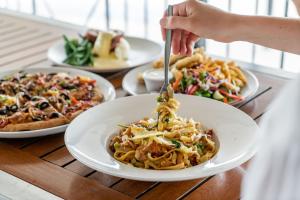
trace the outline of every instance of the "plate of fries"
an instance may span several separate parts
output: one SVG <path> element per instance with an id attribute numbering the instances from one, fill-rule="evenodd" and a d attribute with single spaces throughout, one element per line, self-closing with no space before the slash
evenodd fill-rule
<path id="1" fill-rule="evenodd" d="M 251 72 L 242 68 L 234 61 L 226 61 L 212 58 L 206 54 L 202 48 L 196 48 L 191 56 L 171 55 L 170 60 L 170 70 L 172 74 L 170 82 L 175 92 L 183 94 L 205 97 L 224 102 L 228 104 L 235 105 L 239 104 L 255 94 L 259 87 L 259 83 L 255 75 Z M 151 64 L 145 65 L 138 68 L 134 69 L 127 73 L 123 80 L 123 88 L 132 95 L 137 95 L 147 93 L 156 92 L 158 91 L 148 91 L 145 85 L 144 73 L 150 69 L 157 70 L 158 72 L 163 70 L 163 58 L 155 61 Z"/>

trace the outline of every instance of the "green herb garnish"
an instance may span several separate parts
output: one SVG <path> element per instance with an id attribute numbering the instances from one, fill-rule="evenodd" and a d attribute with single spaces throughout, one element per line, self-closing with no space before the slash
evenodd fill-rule
<path id="1" fill-rule="evenodd" d="M 205 145 L 202 143 L 200 143 L 196 145 L 197 147 L 198 152 L 201 154 L 202 154 L 205 148 Z"/>
<path id="2" fill-rule="evenodd" d="M 196 145 L 198 149 L 204 150 L 205 146 L 204 144 L 200 143 Z"/>
<path id="3" fill-rule="evenodd" d="M 180 148 L 181 146 L 181 144 L 176 140 L 171 140 L 171 141 L 175 146 L 176 148 Z"/>
<path id="4" fill-rule="evenodd" d="M 164 100 L 162 96 L 158 96 L 157 98 L 157 102 L 163 102 Z"/>

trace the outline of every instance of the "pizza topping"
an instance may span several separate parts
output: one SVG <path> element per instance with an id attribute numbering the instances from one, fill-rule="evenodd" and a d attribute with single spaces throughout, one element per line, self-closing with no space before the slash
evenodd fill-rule
<path id="1" fill-rule="evenodd" d="M 10 82 L 5 81 L 4 83 L 3 81 L 0 88 L 2 88 L 0 89 L 4 91 L 3 94 L 10 95 L 14 95 L 16 94 L 16 90 L 18 87 L 16 83 Z"/>
<path id="2" fill-rule="evenodd" d="M 46 96 L 55 96 L 59 94 L 59 92 L 56 88 L 52 87 L 51 89 L 47 90 L 48 91 L 43 94 Z"/>
<path id="3" fill-rule="evenodd" d="M 0 110 L 0 115 L 6 115 L 8 113 L 6 107 L 2 108 Z"/>
<path id="4" fill-rule="evenodd" d="M 74 104 L 78 104 L 79 102 L 75 97 L 71 97 L 71 103 Z"/>
<path id="5" fill-rule="evenodd" d="M 63 93 L 60 94 L 61 97 L 65 100 L 69 100 L 70 98 L 67 94 L 63 92 Z"/>
<path id="6" fill-rule="evenodd" d="M 50 114 L 49 117 L 50 119 L 57 118 L 61 115 L 57 112 L 54 112 Z"/>
<path id="7" fill-rule="evenodd" d="M 17 112 L 18 108 L 19 107 L 15 104 L 9 107 L 9 111 L 13 112 Z"/>
<path id="8" fill-rule="evenodd" d="M 24 99 L 29 100 L 31 99 L 30 95 L 26 93 L 23 93 L 22 96 Z"/>
<path id="9" fill-rule="evenodd" d="M 44 101 L 40 103 L 39 102 L 38 107 L 39 109 L 43 110 L 49 107 L 49 103 L 45 101 Z"/>
<path id="10" fill-rule="evenodd" d="M 7 95 L 0 95 L 0 105 L 8 105 L 8 106 L 12 105 L 16 103 L 16 97 L 12 97 Z"/>
<path id="11" fill-rule="evenodd" d="M 92 85 L 96 83 L 96 80 L 92 79 L 91 79 L 88 77 L 86 77 L 78 76 L 79 80 L 81 84 L 91 84 Z"/>
<path id="12" fill-rule="evenodd" d="M 46 118 L 46 115 L 40 110 L 36 108 L 32 107 L 31 106 L 28 110 L 29 113 L 34 121 L 40 121 Z"/>
<path id="13" fill-rule="evenodd" d="M 64 81 L 62 81 L 62 83 L 61 81 L 59 85 L 64 89 L 71 90 L 76 88 L 77 87 L 73 84 L 67 83 Z"/>
<path id="14" fill-rule="evenodd" d="M 2 118 L 1 120 L 0 118 L 0 128 L 3 128 L 4 127 L 9 123 L 7 119 L 6 118 Z"/>
<path id="15" fill-rule="evenodd" d="M 32 98 L 31 96 L 31 101 L 38 101 L 44 98 L 41 98 L 43 97 L 38 96 L 33 96 Z"/>

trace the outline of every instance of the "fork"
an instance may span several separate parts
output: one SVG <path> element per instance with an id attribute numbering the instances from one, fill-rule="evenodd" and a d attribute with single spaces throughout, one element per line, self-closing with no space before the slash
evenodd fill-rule
<path id="1" fill-rule="evenodd" d="M 164 55 L 164 74 L 165 78 L 164 79 L 164 83 L 160 91 L 160 95 L 161 97 L 164 92 L 167 92 L 167 88 L 169 84 L 169 63 L 171 47 L 172 34 L 172 30 L 171 29 L 167 29 L 166 36 L 165 48 Z M 173 14 L 173 6 L 171 5 L 168 6 L 167 14 L 168 16 L 172 16 Z"/>
<path id="2" fill-rule="evenodd" d="M 164 98 L 164 97 L 168 96 L 169 75 L 169 63 L 171 46 L 172 32 L 172 30 L 168 29 L 166 33 L 165 51 L 164 54 L 164 74 L 165 78 L 164 79 L 164 83 L 160 91 L 160 95 L 159 96 L 160 98 Z M 167 14 L 168 16 L 172 16 L 173 14 L 173 8 L 170 4 L 168 7 Z M 158 126 L 160 114 L 158 111 L 157 120 L 157 126 Z"/>

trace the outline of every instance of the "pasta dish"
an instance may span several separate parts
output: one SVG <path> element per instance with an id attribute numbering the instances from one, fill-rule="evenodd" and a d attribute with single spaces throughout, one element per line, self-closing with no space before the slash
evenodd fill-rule
<path id="1" fill-rule="evenodd" d="M 217 150 L 216 143 L 213 141 L 214 133 L 212 129 L 206 129 L 200 122 L 196 122 L 192 119 L 185 119 L 177 116 L 176 112 L 179 107 L 179 103 L 173 96 L 173 91 L 171 87 L 168 87 L 168 92 L 165 93 L 157 99 L 158 102 L 156 110 L 158 115 L 157 119 L 149 118 L 142 119 L 127 126 L 120 125 L 122 128 L 117 136 L 113 137 L 110 143 L 110 148 L 113 153 L 114 158 L 124 163 L 132 165 L 139 168 L 168 170 L 175 169 L 181 169 L 197 165 L 210 159 L 216 154 Z"/>

